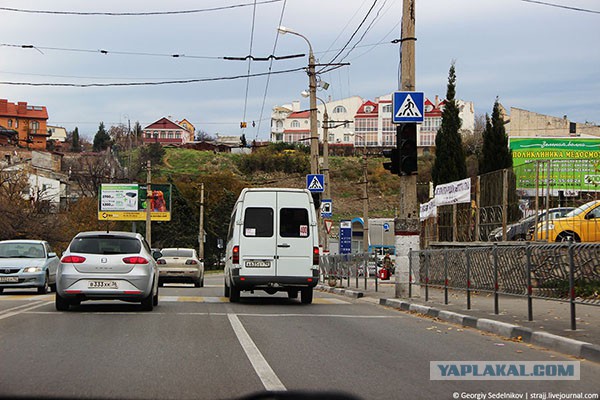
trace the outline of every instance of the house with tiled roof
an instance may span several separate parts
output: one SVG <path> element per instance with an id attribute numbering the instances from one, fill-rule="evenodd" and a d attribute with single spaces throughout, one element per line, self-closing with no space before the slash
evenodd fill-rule
<path id="1" fill-rule="evenodd" d="M 181 145 L 192 141 L 194 140 L 190 140 L 190 135 L 189 131 L 177 123 L 170 120 L 169 118 L 164 117 L 147 126 L 143 130 L 143 140 L 144 144 L 153 143 L 159 143 L 163 145 Z"/>
<path id="2" fill-rule="evenodd" d="M 46 150 L 46 141 L 48 136 L 47 127 L 48 114 L 45 106 L 32 106 L 25 102 L 12 103 L 5 99 L 0 99 L 0 125 L 6 130 L 13 130 L 17 132 L 16 144 L 21 147 L 26 147 L 30 149 L 41 150 Z"/>
<path id="3" fill-rule="evenodd" d="M 354 145 L 358 147 L 364 147 L 366 142 L 366 146 L 379 146 L 378 133 L 379 103 L 368 100 L 359 107 L 354 117 L 355 125 L 355 132 Z"/>

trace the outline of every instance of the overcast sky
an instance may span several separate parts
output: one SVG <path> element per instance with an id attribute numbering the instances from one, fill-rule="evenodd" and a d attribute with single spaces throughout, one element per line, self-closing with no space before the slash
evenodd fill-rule
<path id="1" fill-rule="evenodd" d="M 73 130 L 77 125 L 81 134 L 91 139 L 102 120 L 107 127 L 130 120 L 145 126 L 167 115 L 178 121 L 185 118 L 210 135 L 244 135 L 250 139 L 268 139 L 272 106 L 302 100 L 302 108 L 308 108 L 308 101 L 299 95 L 308 85 L 307 74 L 299 68 L 307 66 L 307 57 L 267 62 L 227 61 L 221 57 L 264 57 L 308 53 L 307 43 L 298 36 L 276 34 L 279 23 L 309 38 L 319 63 L 327 63 L 351 40 L 336 62 L 347 62 L 351 64 L 321 75 L 331 86 L 317 95 L 325 100 L 357 95 L 369 101 L 398 89 L 399 45 L 389 42 L 399 37 L 403 0 L 258 0 L 255 8 L 253 0 L 110 0 L 96 1 L 54 0 L 0 0 L 0 98 L 48 107 L 49 123 Z M 448 72 L 452 60 L 456 62 L 457 98 L 474 102 L 477 114 L 490 113 L 497 95 L 503 105 L 559 117 L 566 115 L 571 121 L 600 123 L 600 0 L 550 0 L 546 3 L 581 9 L 573 10 L 521 0 L 416 0 L 416 85 L 428 98 L 445 97 Z M 100 87 L 18 86 L 5 83 L 135 83 L 191 79 L 211 79 L 207 82 L 145 86 Z M 120 13 L 224 9 L 184 14 L 141 16 L 88 16 L 14 12 L 5 8 L 25 10 Z M 220 79 L 268 72 L 297 71 L 245 79 Z M 248 128 L 242 131 L 239 126 L 241 120 L 248 120 Z M 37 49 L 22 49 L 13 45 L 35 45 Z M 170 54 L 186 55 L 178 58 L 163 56 Z"/>

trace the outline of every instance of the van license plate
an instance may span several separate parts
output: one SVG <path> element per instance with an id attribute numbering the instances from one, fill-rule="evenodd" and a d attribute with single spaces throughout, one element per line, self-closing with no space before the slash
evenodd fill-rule
<path id="1" fill-rule="evenodd" d="M 247 261 L 245 262 L 245 266 L 249 268 L 270 268 L 271 265 L 270 261 L 262 261 L 254 260 L 252 261 Z"/>
<path id="2" fill-rule="evenodd" d="M 88 288 L 91 289 L 101 288 L 112 289 L 118 289 L 118 286 L 116 281 L 89 281 L 88 284 Z"/>

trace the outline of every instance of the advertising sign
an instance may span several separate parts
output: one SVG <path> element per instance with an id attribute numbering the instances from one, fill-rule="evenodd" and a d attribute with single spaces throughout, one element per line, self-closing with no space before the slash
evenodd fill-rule
<path id="1" fill-rule="evenodd" d="M 147 194 L 146 185 L 136 184 L 101 184 L 99 192 L 98 218 L 100 220 L 137 221 L 146 221 Z M 151 208 L 151 221 L 170 221 L 171 217 L 171 184 L 151 184 L 152 194 L 149 204 Z"/>
<path id="2" fill-rule="evenodd" d="M 471 178 L 467 178 L 462 180 L 439 185 L 435 187 L 435 204 L 438 206 L 462 203 L 471 203 Z"/>
<path id="3" fill-rule="evenodd" d="M 513 169 L 517 178 L 517 189 L 533 193 L 537 182 L 541 191 L 549 185 L 551 192 L 563 191 L 568 194 L 580 191 L 600 191 L 600 139 L 594 138 L 535 138 L 510 138 L 509 146 L 512 151 L 513 163 Z"/>

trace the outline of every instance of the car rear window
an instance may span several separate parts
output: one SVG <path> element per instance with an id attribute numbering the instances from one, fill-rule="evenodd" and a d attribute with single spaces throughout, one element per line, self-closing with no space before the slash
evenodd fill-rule
<path id="1" fill-rule="evenodd" d="M 244 223 L 244 236 L 249 237 L 273 237 L 273 208 L 248 208 L 245 210 Z"/>
<path id="2" fill-rule="evenodd" d="M 309 225 L 308 210 L 304 208 L 282 208 L 280 211 L 280 237 L 309 237 Z"/>
<path id="3" fill-rule="evenodd" d="M 141 249 L 141 244 L 139 240 L 132 238 L 113 236 L 90 236 L 77 238 L 71 243 L 70 251 L 75 253 L 96 254 L 124 254 L 139 253 Z"/>
<path id="4" fill-rule="evenodd" d="M 192 258 L 193 256 L 193 250 L 185 249 L 162 249 L 161 252 L 163 257 L 173 257 Z"/>

